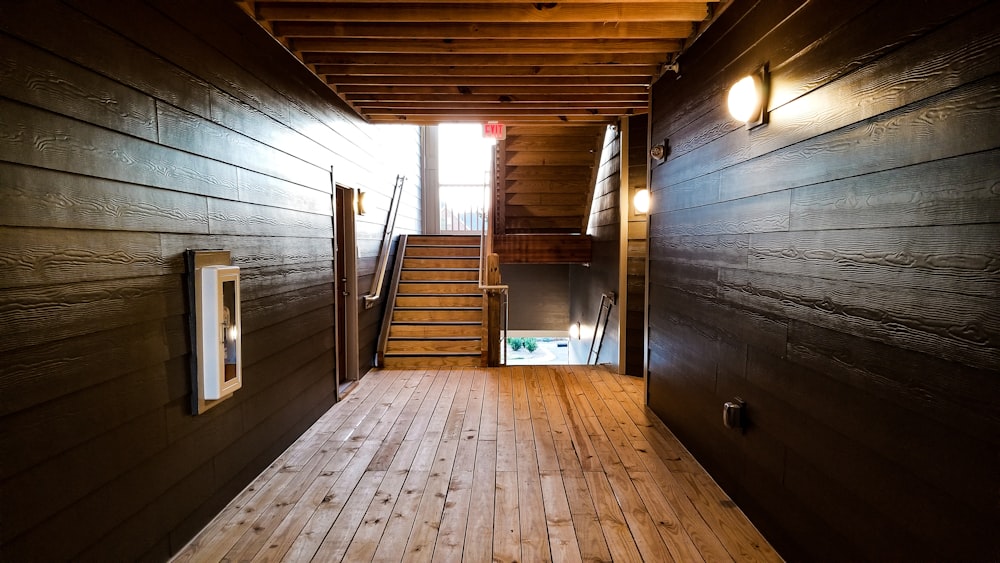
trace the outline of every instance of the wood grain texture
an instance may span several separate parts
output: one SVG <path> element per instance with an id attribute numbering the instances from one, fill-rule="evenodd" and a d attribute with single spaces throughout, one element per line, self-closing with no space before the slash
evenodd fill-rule
<path id="1" fill-rule="evenodd" d="M 205 196 L 173 192 L 131 184 L 14 164 L 0 162 L 0 219 L 4 225 L 30 227 L 58 226 L 69 229 L 101 229 L 131 231 L 147 230 L 161 232 L 208 233 L 207 205 Z"/>
<path id="2" fill-rule="evenodd" d="M 639 406 L 642 386 L 602 369 L 534 366 L 525 368 L 402 370 L 377 370 L 364 379 L 345 401 L 331 409 L 178 555 L 176 561 L 248 556 L 294 559 L 344 551 L 348 557 L 463 561 L 529 559 L 579 561 L 585 557 L 609 559 L 612 552 L 644 554 L 648 560 L 667 560 L 675 553 L 685 553 L 697 560 L 730 560 L 727 549 L 747 560 L 775 561 L 777 556 L 736 509 L 717 507 L 730 501 L 708 477 L 692 477 L 702 471 L 696 464 L 677 464 L 670 456 L 686 455 L 666 428 Z M 585 473 L 581 469 L 582 443 L 577 439 L 600 441 L 600 461 Z M 394 444 L 392 461 L 381 461 L 386 443 Z M 583 434 L 565 434 L 569 427 L 581 429 Z"/>
<path id="3" fill-rule="evenodd" d="M 45 0 L 38 3 L 9 2 L 0 7 L 0 19 L 3 30 L 36 46 L 64 57 L 80 67 L 97 72 L 148 95 L 201 115 L 208 115 L 210 91 L 206 84 L 136 44 L 108 29 L 101 22 L 88 17 L 56 0 Z M 38 17 L 38 13 L 46 13 L 49 23 Z M 78 37 L 87 37 L 89 41 L 79 42 Z M 51 25 L 54 20 L 62 23 L 58 27 Z M 109 57 L 106 53 L 117 53 L 116 57 Z M 135 72 L 135 68 L 141 68 L 142 72 Z"/>
<path id="4" fill-rule="evenodd" d="M 892 170 L 830 181 L 794 189 L 792 194 L 790 230 L 858 229 L 901 226 L 921 226 L 975 223 L 993 223 L 1000 210 L 1000 152 L 993 150 L 923 163 Z"/>
<path id="5" fill-rule="evenodd" d="M 787 558 L 887 559 L 939 557 L 990 558 L 996 549 L 989 530 L 997 512 L 980 501 L 996 489 L 996 421 L 983 400 L 994 395 L 1000 361 L 996 341 L 997 146 L 997 133 L 981 125 L 997 117 L 996 4 L 976 1 L 913 11 L 893 0 L 838 7 L 828 2 L 734 6 L 692 47 L 682 80 L 661 80 L 653 89 L 653 140 L 668 137 L 669 159 L 651 170 L 655 210 L 650 219 L 649 403 Z M 720 101 L 730 80 L 766 60 L 770 63 L 772 111 L 768 125 L 748 131 L 730 121 Z M 719 405 L 737 396 L 747 400 L 749 417 L 744 433 L 728 432 L 717 423 Z"/>
<path id="6" fill-rule="evenodd" d="M 154 100 L 140 92 L 74 65 L 7 35 L 0 35 L 0 52 L 4 53 L 0 61 L 0 94 L 20 102 L 58 112 L 105 127 L 152 141 L 156 141 L 156 117 Z"/>
<path id="7" fill-rule="evenodd" d="M 237 198 L 236 168 L 219 162 L 198 157 L 192 154 L 174 150 L 30 107 L 4 100 L 0 102 L 0 141 L 0 155 L 4 160 L 75 173 L 199 194 Z"/>
<path id="8" fill-rule="evenodd" d="M 901 290 L 895 287 L 853 282 L 837 282 L 803 276 L 783 276 L 723 270 L 719 273 L 723 301 L 742 304 L 756 310 L 836 329 L 842 332 L 859 334 L 914 351 L 932 351 L 942 357 L 972 366 L 993 369 L 1000 363 L 998 344 L 998 327 L 1000 312 L 990 305 L 990 299 L 925 290 Z"/>
<path id="9" fill-rule="evenodd" d="M 163 559 L 181 547 L 217 509 L 232 498 L 334 402 L 332 191 L 331 166 L 339 179 L 380 194 L 391 188 L 380 169 L 382 146 L 410 146 L 383 174 L 404 171 L 415 178 L 418 136 L 414 127 L 383 134 L 348 114 L 327 87 L 314 79 L 233 6 L 183 11 L 177 3 L 43 2 L 0 5 L 1 160 L 0 165 L 0 339 L 5 360 L 0 368 L 0 440 L 12 463 L 3 463 L 0 499 L 21 514 L 17 524 L 3 527 L 2 559 Z M 242 271 L 245 388 L 205 416 L 190 416 L 184 250 L 191 248 L 227 248 Z M 420 215 L 409 212 L 398 226 L 406 232 L 418 228 Z M 413 180 L 406 193 L 410 207 L 419 204 L 419 181 Z M 381 230 L 377 213 L 366 224 Z"/>
<path id="10" fill-rule="evenodd" d="M 939 286 L 945 291 L 995 299 L 1000 296 L 1000 250 L 996 247 L 1000 236 L 1000 226 L 986 224 L 938 227 L 836 231 L 816 231 L 751 235 L 748 266 L 751 270 L 889 285 L 898 288 L 918 289 Z"/>

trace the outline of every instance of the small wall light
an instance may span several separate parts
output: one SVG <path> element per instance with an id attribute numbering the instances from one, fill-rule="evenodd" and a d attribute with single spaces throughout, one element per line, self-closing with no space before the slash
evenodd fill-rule
<path id="1" fill-rule="evenodd" d="M 581 325 L 579 321 L 570 325 L 569 330 L 569 334 L 571 339 L 575 339 L 580 340 L 581 336 Z"/>
<path id="2" fill-rule="evenodd" d="M 355 208 L 356 214 L 361 216 L 365 215 L 365 206 L 364 202 L 365 198 L 365 192 L 358 190 L 355 201 Z"/>
<path id="3" fill-rule="evenodd" d="M 766 104 L 768 93 L 768 76 L 766 65 L 736 82 L 729 90 L 727 100 L 728 109 L 733 118 L 746 123 L 748 128 L 753 128 L 766 122 L 767 109 Z"/>
<path id="4" fill-rule="evenodd" d="M 650 195 L 648 189 L 643 188 L 637 191 L 633 198 L 633 203 L 636 214 L 645 214 L 649 211 L 650 203 Z"/>

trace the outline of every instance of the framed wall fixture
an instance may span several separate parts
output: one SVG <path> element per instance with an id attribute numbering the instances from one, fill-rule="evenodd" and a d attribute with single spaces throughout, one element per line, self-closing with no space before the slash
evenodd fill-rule
<path id="1" fill-rule="evenodd" d="M 230 396 L 242 386 L 242 346 L 240 291 L 240 268 L 232 265 L 229 251 L 216 250 L 188 250 L 186 256 L 189 303 L 189 331 L 192 343 L 190 371 L 191 375 L 191 406 L 193 414 L 201 414 Z"/>
<path id="2" fill-rule="evenodd" d="M 745 123 L 748 130 L 767 123 L 768 114 L 769 82 L 768 67 L 766 63 L 753 72 L 734 83 L 727 92 L 727 105 L 729 112 L 734 119 Z"/>

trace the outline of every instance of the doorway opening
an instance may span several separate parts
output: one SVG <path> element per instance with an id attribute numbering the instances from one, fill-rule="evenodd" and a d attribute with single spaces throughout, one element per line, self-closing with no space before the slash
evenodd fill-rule
<path id="1" fill-rule="evenodd" d="M 568 336 L 564 333 L 560 333 L 548 331 L 538 331 L 522 330 L 520 331 L 509 331 L 506 336 L 507 356 L 507 365 L 569 365 L 568 344 Z"/>
<path id="2" fill-rule="evenodd" d="M 493 140 L 483 138 L 481 123 L 445 123 L 438 126 L 438 232 L 444 234 L 473 232 L 478 233 L 483 230 L 486 213 L 489 207 L 491 163 Z"/>
<path id="3" fill-rule="evenodd" d="M 335 189 L 334 199 L 335 315 L 336 366 L 336 383 L 338 400 L 344 397 L 360 379 L 359 361 L 358 328 L 359 309 L 357 285 L 357 260 L 354 207 L 355 190 L 338 185 Z"/>

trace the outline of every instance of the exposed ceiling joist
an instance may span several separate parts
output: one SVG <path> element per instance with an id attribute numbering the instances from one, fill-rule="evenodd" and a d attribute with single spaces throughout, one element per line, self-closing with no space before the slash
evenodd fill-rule
<path id="1" fill-rule="evenodd" d="M 463 1 L 375 0 L 335 1 L 313 0 L 236 0 L 245 10 L 349 104 L 371 122 L 437 123 L 443 121 L 482 121 L 501 118 L 508 123 L 610 123 L 620 116 L 646 112 L 650 84 L 730 1 L 630 0 L 622 3 L 603 0 L 573 0 L 546 3 L 497 0 Z"/>

